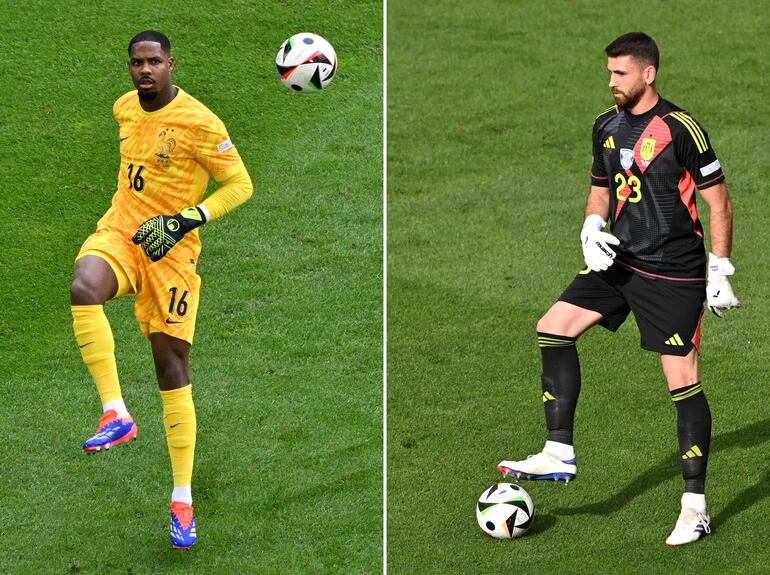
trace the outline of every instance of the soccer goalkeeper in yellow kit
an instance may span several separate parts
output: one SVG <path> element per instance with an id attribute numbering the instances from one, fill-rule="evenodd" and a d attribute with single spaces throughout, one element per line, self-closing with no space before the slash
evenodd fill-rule
<path id="1" fill-rule="evenodd" d="M 129 43 L 129 70 L 136 89 L 118 99 L 113 109 L 119 128 L 121 162 L 117 189 L 108 212 L 99 220 L 96 231 L 84 243 L 76 259 L 71 291 L 74 333 L 84 361 L 96 385 L 104 409 L 95 435 L 82 445 L 85 452 L 94 453 L 129 441 L 137 436 L 137 428 L 122 399 L 114 353 L 114 340 L 102 304 L 122 296 L 135 295 L 135 316 L 150 344 L 163 403 L 164 423 L 175 485 L 171 497 L 171 544 L 177 548 L 190 548 L 197 540 L 192 504 L 191 485 L 196 429 L 196 421 L 189 377 L 189 351 L 193 338 L 201 281 L 195 270 L 201 248 L 197 228 L 237 207 L 252 195 L 252 185 L 247 172 L 220 119 L 197 100 L 172 83 L 173 62 L 168 37 L 154 30 L 138 33 Z M 203 200 L 210 176 L 222 186 Z"/>

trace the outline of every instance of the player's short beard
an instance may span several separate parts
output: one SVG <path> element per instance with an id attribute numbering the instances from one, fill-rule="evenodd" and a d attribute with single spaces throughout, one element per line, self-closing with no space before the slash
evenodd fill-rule
<path id="1" fill-rule="evenodd" d="M 620 101 L 617 100 L 618 96 L 615 96 L 617 104 L 622 108 L 629 110 L 633 108 L 639 101 L 644 94 L 645 90 L 645 86 L 643 85 L 637 90 L 631 90 L 627 95 L 620 93 Z"/>
<path id="2" fill-rule="evenodd" d="M 138 90 L 138 94 L 139 100 L 145 102 L 152 101 L 158 96 L 159 92 L 157 91 L 148 91 Z"/>

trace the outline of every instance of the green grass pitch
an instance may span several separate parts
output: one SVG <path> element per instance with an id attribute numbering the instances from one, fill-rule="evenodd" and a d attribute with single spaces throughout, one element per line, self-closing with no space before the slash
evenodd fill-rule
<path id="1" fill-rule="evenodd" d="M 4 191 L 0 270 L 2 382 L 0 400 L 0 572 L 12 574 L 287 573 L 377 573 L 382 571 L 382 351 L 383 9 L 381 1 L 233 2 L 38 1 L 3 5 L 0 20 L 3 42 L 0 67 L 3 89 L 0 172 Z M 127 69 L 127 43 L 136 31 L 155 28 L 170 36 L 176 63 L 174 81 L 222 117 L 252 176 L 255 194 L 248 204 L 202 230 L 202 296 L 191 366 L 199 429 L 193 488 L 200 541 L 191 552 L 174 552 L 168 541 L 168 500 L 172 485 L 150 348 L 134 322 L 130 299 L 108 305 L 125 399 L 139 425 L 138 442 L 98 456 L 84 456 L 79 445 L 93 433 L 100 413 L 97 394 L 79 355 L 70 324 L 69 289 L 73 258 L 114 194 L 119 155 L 112 103 L 132 87 Z M 335 45 L 339 60 L 338 76 L 324 92 L 307 96 L 287 90 L 275 76 L 274 57 L 283 39 L 302 30 L 318 33 Z"/>
<path id="2" fill-rule="evenodd" d="M 393 575 L 524 573 L 764 573 L 770 504 L 770 419 L 767 408 L 768 306 L 767 225 L 768 68 L 770 8 L 746 2 L 547 2 L 443 1 L 427 3 L 392 0 L 388 4 L 388 435 L 388 574 Z M 658 87 L 663 96 L 689 109 L 706 127 L 727 175 L 735 207 L 733 287 L 744 305 L 723 322 L 709 314 L 704 318 L 701 374 L 714 418 L 707 494 L 714 526 L 713 535 L 691 546 L 671 550 L 663 544 L 677 517 L 682 484 L 677 459 L 675 412 L 655 355 L 641 350 L 632 318 L 614 335 L 596 327 L 578 343 L 584 378 L 574 432 L 580 471 L 571 485 L 523 482 L 538 508 L 531 533 L 517 541 L 489 540 L 476 525 L 474 504 L 485 487 L 501 479 L 495 464 L 539 451 L 545 439 L 535 324 L 583 264 L 578 237 L 589 181 L 591 128 L 595 117 L 612 104 L 603 48 L 618 35 L 638 29 L 655 37 L 662 53 Z M 705 202 L 700 201 L 701 219 L 709 225 Z"/>

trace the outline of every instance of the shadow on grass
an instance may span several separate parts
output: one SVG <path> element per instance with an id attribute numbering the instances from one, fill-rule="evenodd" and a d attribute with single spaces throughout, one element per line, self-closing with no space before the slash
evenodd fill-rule
<path id="1" fill-rule="evenodd" d="M 556 523 L 557 519 L 556 515 L 552 514 L 546 514 L 536 513 L 535 518 L 530 529 L 527 534 L 527 538 L 548 530 Z"/>
<path id="2" fill-rule="evenodd" d="M 758 481 L 753 485 L 743 490 L 727 504 L 719 514 L 715 516 L 714 521 L 722 525 L 737 515 L 751 507 L 755 503 L 762 499 L 770 497 L 770 468 L 767 468 L 762 476 L 758 477 Z"/>
<path id="3" fill-rule="evenodd" d="M 663 459 L 631 482 L 622 490 L 600 501 L 575 507 L 566 507 L 553 510 L 556 515 L 574 515 L 587 514 L 600 515 L 609 514 L 619 510 L 636 497 L 662 483 L 680 475 L 679 458 L 675 455 Z M 770 440 L 770 417 L 733 431 L 724 433 L 712 438 L 710 454 L 738 447 L 752 447 Z M 761 468 L 757 470 L 759 476 L 757 483 L 741 492 L 725 507 L 725 511 L 715 518 L 715 522 L 723 523 L 753 505 L 756 501 L 770 496 L 770 468 L 763 475 Z"/>

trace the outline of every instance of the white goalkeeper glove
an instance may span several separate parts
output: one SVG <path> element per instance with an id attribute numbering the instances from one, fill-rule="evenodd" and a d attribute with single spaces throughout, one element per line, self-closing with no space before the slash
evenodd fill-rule
<path id="1" fill-rule="evenodd" d="M 728 258 L 720 258 L 709 252 L 707 291 L 707 301 L 709 309 L 716 315 L 721 318 L 725 317 L 724 311 L 733 308 L 740 307 L 740 302 L 735 296 L 731 287 L 728 277 L 734 274 L 735 269 Z"/>
<path id="2" fill-rule="evenodd" d="M 614 263 L 615 253 L 608 245 L 619 245 L 620 240 L 611 234 L 601 231 L 607 223 L 597 214 L 592 214 L 585 219 L 580 236 L 581 240 L 585 264 L 593 271 L 597 272 L 606 270 Z"/>

